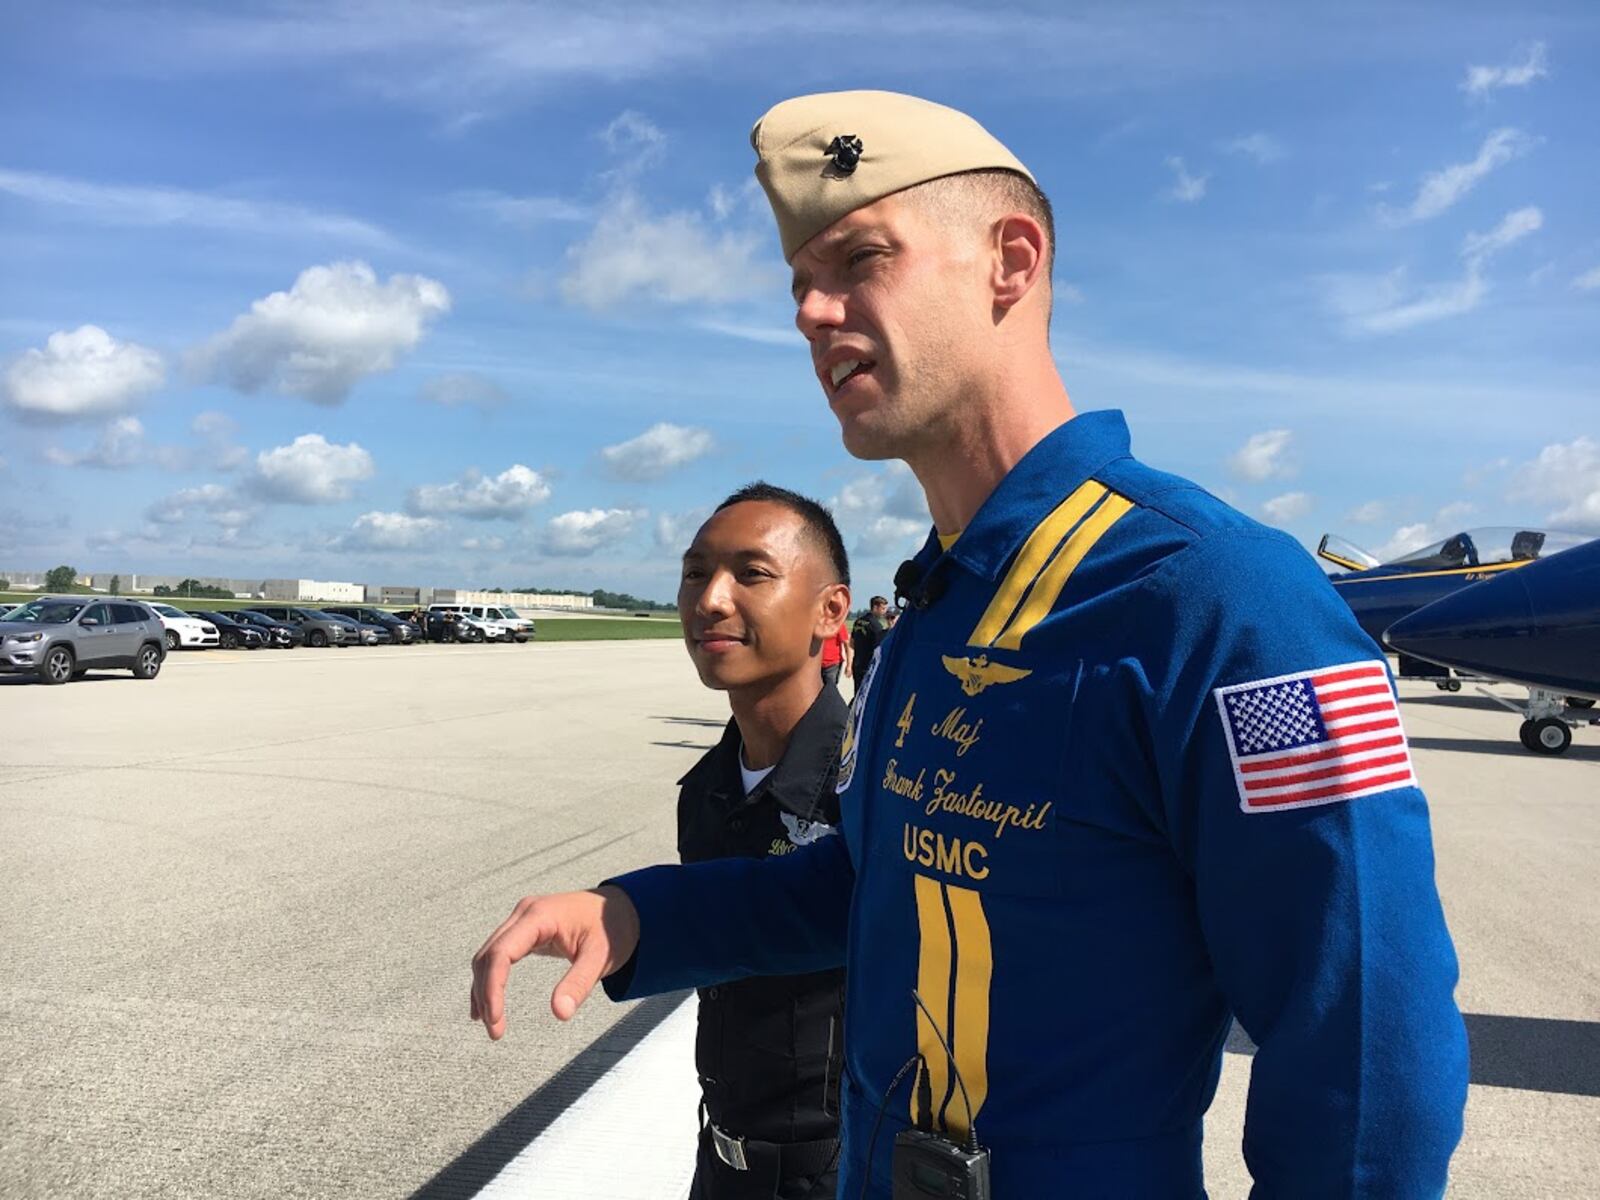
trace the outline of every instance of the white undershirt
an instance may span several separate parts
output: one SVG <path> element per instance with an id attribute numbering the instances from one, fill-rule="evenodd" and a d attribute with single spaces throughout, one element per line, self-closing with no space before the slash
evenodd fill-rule
<path id="1" fill-rule="evenodd" d="M 739 755 L 739 764 L 745 796 L 750 795 L 763 780 L 775 770 L 775 765 L 757 770 L 749 768 L 745 762 L 742 745 Z"/>

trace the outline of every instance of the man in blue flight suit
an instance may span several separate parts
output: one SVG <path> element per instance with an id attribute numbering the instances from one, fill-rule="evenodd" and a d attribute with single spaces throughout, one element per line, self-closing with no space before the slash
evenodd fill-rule
<path id="1" fill-rule="evenodd" d="M 508 969 L 529 952 L 569 959 L 551 1006 L 565 1020 L 599 980 L 618 999 L 751 974 L 809 971 L 844 961 L 847 984 L 840 1196 L 889 1196 L 895 1134 L 914 1126 L 989 1147 L 995 1197 L 1202 1197 L 1201 1132 L 1232 1017 L 1256 1041 L 1243 1149 L 1259 1197 L 1438 1197 L 1460 1132 L 1467 1085 L 1466 1035 L 1453 996 L 1457 965 L 1434 884 L 1431 838 L 1385 662 L 1303 549 L 1189 484 L 1136 461 L 1120 413 L 1075 414 L 1048 347 L 1052 212 L 1025 166 L 967 115 L 907 96 L 857 91 L 799 98 L 772 108 L 752 134 L 819 380 L 852 455 L 906 460 L 924 487 L 936 529 L 897 581 L 906 608 L 857 695 L 840 762 L 842 834 L 780 859 L 646 868 L 586 892 L 524 900 L 474 958 L 473 1015 L 501 1037 Z"/>

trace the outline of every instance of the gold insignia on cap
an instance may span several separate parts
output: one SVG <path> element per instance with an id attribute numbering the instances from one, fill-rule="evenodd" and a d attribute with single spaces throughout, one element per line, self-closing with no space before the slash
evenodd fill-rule
<path id="1" fill-rule="evenodd" d="M 848 213 L 891 194 L 934 179 L 970 171 L 991 169 L 1010 170 L 1032 180 L 1033 176 L 1013 154 L 970 116 L 948 107 L 908 95 L 879 91 L 853 91 L 810 95 L 787 100 L 770 109 L 753 127 L 750 139 L 757 155 L 756 175 L 772 204 L 786 260 L 791 260 L 803 244 Z"/>

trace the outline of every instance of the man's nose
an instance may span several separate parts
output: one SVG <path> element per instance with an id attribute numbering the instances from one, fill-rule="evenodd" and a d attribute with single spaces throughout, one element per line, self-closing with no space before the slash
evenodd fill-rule
<path id="1" fill-rule="evenodd" d="M 808 341 L 814 341 L 823 330 L 837 328 L 844 322 L 844 302 L 841 294 L 828 292 L 817 288 L 811 288 L 801 295 L 797 307 L 795 321 L 797 327 Z"/>
<path id="2" fill-rule="evenodd" d="M 711 575 L 697 600 L 695 608 L 697 614 L 703 617 L 715 617 L 732 612 L 732 575 L 724 570 L 718 570 Z"/>

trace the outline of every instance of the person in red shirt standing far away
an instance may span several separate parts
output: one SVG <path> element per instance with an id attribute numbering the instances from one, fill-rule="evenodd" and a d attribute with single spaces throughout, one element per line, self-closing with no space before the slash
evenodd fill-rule
<path id="1" fill-rule="evenodd" d="M 851 637 L 847 625 L 843 622 L 833 635 L 824 642 L 821 653 L 821 671 L 824 683 L 837 688 L 842 671 L 848 673 L 851 667 L 852 653 Z"/>

